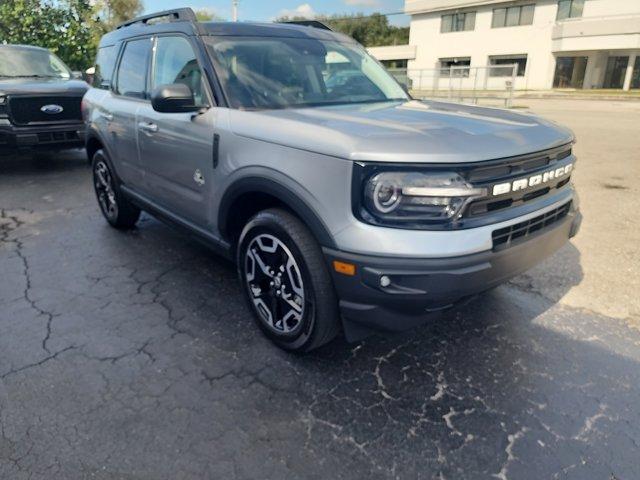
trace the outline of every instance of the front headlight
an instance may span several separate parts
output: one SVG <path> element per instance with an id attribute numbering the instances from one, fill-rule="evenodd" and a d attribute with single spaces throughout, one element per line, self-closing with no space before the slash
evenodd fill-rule
<path id="1" fill-rule="evenodd" d="M 376 223 L 433 223 L 449 221 L 456 218 L 461 214 L 464 207 L 470 200 L 486 195 L 486 188 L 475 188 L 469 184 L 458 174 L 454 172 L 436 172 L 432 173 L 410 172 L 383 172 L 374 175 L 366 182 L 363 201 L 365 209 L 363 215 Z"/>

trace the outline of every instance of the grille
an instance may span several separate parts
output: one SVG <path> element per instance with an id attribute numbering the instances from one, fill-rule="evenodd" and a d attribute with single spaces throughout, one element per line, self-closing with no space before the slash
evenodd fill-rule
<path id="1" fill-rule="evenodd" d="M 570 156 L 572 152 L 571 148 L 563 147 L 559 149 L 554 149 L 544 152 L 533 154 L 523 156 L 519 158 L 511 159 L 498 165 L 493 165 L 476 168 L 469 174 L 468 179 L 472 182 L 481 182 L 489 180 L 494 180 L 501 177 L 505 178 L 514 175 L 524 175 L 549 165 L 554 161 L 561 160 Z"/>
<path id="2" fill-rule="evenodd" d="M 79 140 L 79 137 L 76 131 L 63 131 L 61 132 L 42 132 L 37 134 L 39 143 L 52 143 L 70 141 Z"/>
<path id="3" fill-rule="evenodd" d="M 522 222 L 494 231 L 492 235 L 493 241 L 493 249 L 496 250 L 507 248 L 514 244 L 526 239 L 534 233 L 542 230 L 558 222 L 566 217 L 570 210 L 571 202 L 562 206 L 526 221 Z"/>
<path id="4" fill-rule="evenodd" d="M 572 154 L 571 149 L 565 147 L 515 159 L 501 164 L 487 166 L 473 169 L 467 173 L 466 178 L 476 186 L 486 187 L 490 192 L 493 184 L 507 182 L 544 172 L 554 168 L 567 165 L 570 160 L 564 160 Z M 538 198 L 543 197 L 565 186 L 570 180 L 571 174 L 556 182 L 550 182 L 496 197 L 483 198 L 472 202 L 464 213 L 465 217 L 470 218 L 485 215 L 492 212 L 518 206 Z"/>
<path id="5" fill-rule="evenodd" d="M 24 125 L 36 123 L 54 123 L 74 121 L 82 121 L 81 106 L 81 97 L 67 97 L 42 96 L 38 97 L 18 97 L 10 98 L 9 103 L 9 107 L 11 118 L 14 124 L 20 125 Z M 63 107 L 63 112 L 56 114 L 48 114 L 41 111 L 42 106 L 53 104 Z"/>

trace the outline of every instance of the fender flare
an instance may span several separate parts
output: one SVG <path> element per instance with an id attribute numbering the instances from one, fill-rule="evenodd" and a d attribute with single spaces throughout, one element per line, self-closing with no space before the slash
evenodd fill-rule
<path id="1" fill-rule="evenodd" d="M 122 184 L 120 177 L 117 172 L 116 167 L 113 161 L 114 156 L 113 156 L 108 142 L 105 141 L 101 133 L 93 126 L 89 126 L 87 129 L 85 143 L 85 149 L 88 155 L 88 147 L 91 140 L 97 140 L 101 144 L 102 148 L 106 153 L 117 181 Z M 89 163 L 91 164 L 93 159 L 92 158 L 88 158 Z"/>
<path id="2" fill-rule="evenodd" d="M 243 195 L 251 193 L 258 193 L 267 194 L 279 200 L 289 208 L 305 223 L 322 247 L 337 248 L 333 237 L 319 215 L 298 195 L 289 188 L 274 180 L 268 178 L 256 176 L 239 178 L 227 188 L 221 200 L 218 215 L 218 228 L 224 239 L 230 238 L 226 227 L 229 218 L 232 214 L 231 207 L 235 201 Z"/>
<path id="3" fill-rule="evenodd" d="M 102 149 L 106 151 L 110 158 L 113 158 L 111 154 L 110 148 L 108 142 L 105 141 L 101 133 L 93 126 L 88 126 L 86 133 L 85 144 L 85 148 L 88 153 L 88 148 L 89 144 L 92 140 L 96 140 L 102 145 Z M 89 162 L 93 159 L 89 158 Z"/>

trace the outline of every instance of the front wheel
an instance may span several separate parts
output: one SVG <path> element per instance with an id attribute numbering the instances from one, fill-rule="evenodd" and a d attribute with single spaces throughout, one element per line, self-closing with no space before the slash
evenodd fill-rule
<path id="1" fill-rule="evenodd" d="M 281 209 L 270 209 L 259 213 L 248 222 L 240 236 L 237 259 L 239 275 L 257 322 L 266 336 L 283 349 L 299 352 L 306 352 L 317 348 L 333 339 L 339 329 L 337 301 L 332 282 L 320 246 L 305 225 L 293 215 Z"/>

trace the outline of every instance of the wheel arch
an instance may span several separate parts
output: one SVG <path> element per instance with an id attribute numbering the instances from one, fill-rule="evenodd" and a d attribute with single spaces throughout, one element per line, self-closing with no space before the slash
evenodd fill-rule
<path id="1" fill-rule="evenodd" d="M 110 159 L 114 158 L 113 157 L 109 143 L 98 129 L 90 125 L 88 128 L 86 133 L 85 148 L 90 161 L 97 150 L 101 149 L 105 150 Z"/>
<path id="2" fill-rule="evenodd" d="M 85 144 L 88 160 L 91 163 L 96 152 L 101 149 L 105 151 L 109 161 L 112 170 L 118 182 L 122 182 L 117 170 L 112 152 L 108 142 L 106 142 L 100 132 L 96 129 L 92 127 L 88 128 Z"/>
<path id="3" fill-rule="evenodd" d="M 316 212 L 296 193 L 289 188 L 274 180 L 263 177 L 252 176 L 239 179 L 228 188 L 221 201 L 218 216 L 218 225 L 221 236 L 234 246 L 242 229 L 251 216 L 265 209 L 275 207 L 281 207 L 296 215 L 310 230 L 320 245 L 332 248 L 336 248 L 335 242 L 327 227 Z"/>
<path id="4" fill-rule="evenodd" d="M 85 147 L 87 154 L 88 161 L 92 162 L 94 156 L 97 151 L 104 148 L 104 142 L 99 138 L 97 134 L 89 133 L 87 139 L 85 143 Z"/>

